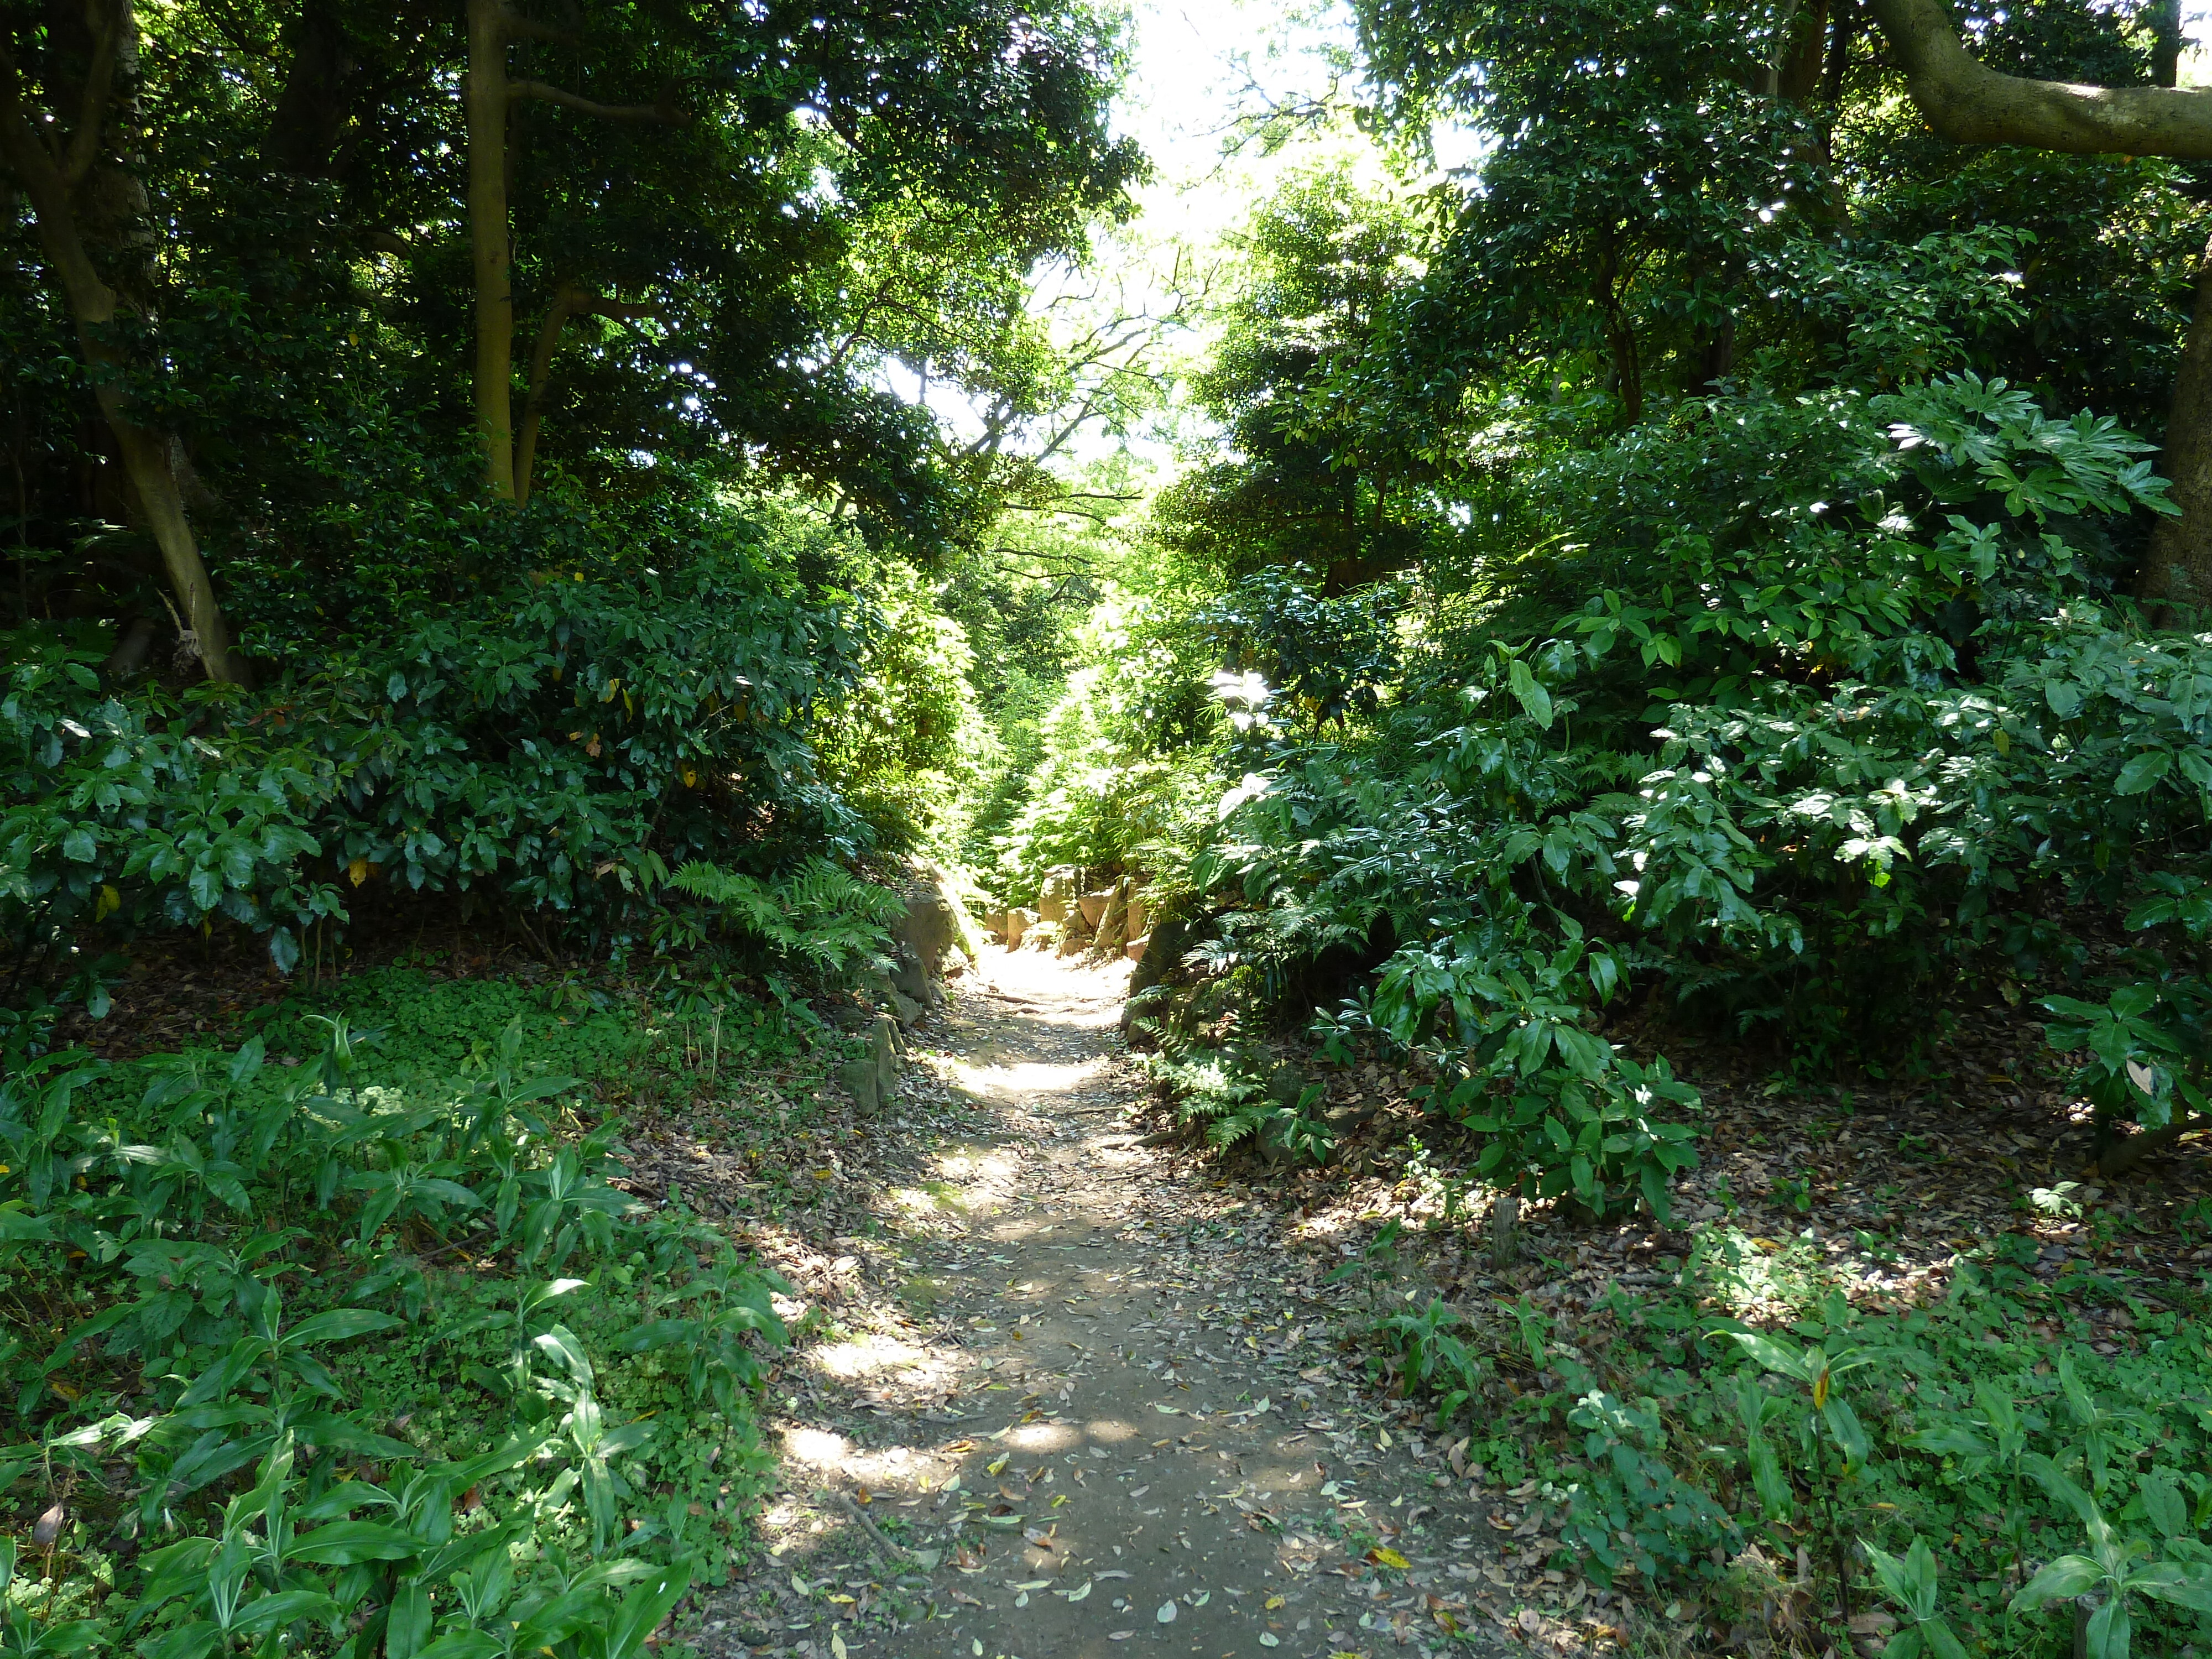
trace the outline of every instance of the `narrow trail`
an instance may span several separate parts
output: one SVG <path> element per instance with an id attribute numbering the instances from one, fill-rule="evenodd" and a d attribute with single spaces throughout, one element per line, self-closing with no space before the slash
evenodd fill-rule
<path id="1" fill-rule="evenodd" d="M 772 1555 L 706 1608 L 706 1652 L 943 1659 L 1421 1653 L 1499 1639 L 1468 1600 L 1496 1553 L 1480 1498 L 1346 1376 L 1316 1283 L 1322 1262 L 1289 1248 L 1289 1217 L 1136 1144 L 1124 1109 L 1138 1092 L 1117 1027 L 1127 969 L 1079 969 L 1036 954 L 989 951 L 981 972 L 959 983 L 908 1097 L 941 1091 L 969 1132 L 934 1151 L 935 1177 L 880 1196 L 885 1247 L 867 1263 L 872 1286 L 802 1352 L 778 1435 L 783 1486 L 764 1518 Z"/>

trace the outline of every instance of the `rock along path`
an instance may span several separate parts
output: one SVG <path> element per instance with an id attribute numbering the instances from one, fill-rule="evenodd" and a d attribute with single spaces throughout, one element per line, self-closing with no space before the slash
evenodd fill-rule
<path id="1" fill-rule="evenodd" d="M 1296 1221 L 1137 1146 L 1124 1109 L 1138 1093 L 1116 1028 L 1126 970 L 1073 969 L 1036 954 L 990 951 L 942 1020 L 947 1043 L 908 1088 L 913 1111 L 935 1090 L 968 1104 L 966 1136 L 935 1149 L 935 1177 L 881 1197 L 885 1231 L 864 1270 L 875 1288 L 842 1305 L 776 1384 L 783 1484 L 764 1519 L 770 1554 L 701 1609 L 704 1651 L 851 1659 L 1112 1659 L 1440 1653 L 1469 1641 L 1501 1645 L 1469 1594 L 1500 1582 L 1486 1510 L 1439 1455 L 1382 1412 L 1338 1357 L 1311 1264 L 1286 1248 Z"/>

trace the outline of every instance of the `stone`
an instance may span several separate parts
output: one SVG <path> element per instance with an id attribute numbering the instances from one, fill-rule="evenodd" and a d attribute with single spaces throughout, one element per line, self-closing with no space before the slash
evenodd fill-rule
<path id="1" fill-rule="evenodd" d="M 1099 927 L 1113 894 L 1111 889 L 1081 895 L 1077 902 L 1085 931 L 1095 933 Z"/>
<path id="2" fill-rule="evenodd" d="M 933 975 L 947 951 L 963 948 L 962 921 L 957 904 L 948 899 L 939 885 L 915 884 L 902 889 L 899 896 L 907 907 L 904 914 L 891 923 L 890 931 L 895 945 L 903 948 Z"/>
<path id="3" fill-rule="evenodd" d="M 1041 920 L 1048 924 L 1060 925 L 1068 919 L 1079 881 L 1079 872 L 1075 866 L 1059 866 L 1046 872 L 1037 908 Z"/>
<path id="4" fill-rule="evenodd" d="M 1126 917 L 1129 884 L 1125 878 L 1109 890 L 1097 929 L 1096 939 L 1098 948 L 1103 951 L 1115 951 L 1126 939 Z"/>
<path id="5" fill-rule="evenodd" d="M 870 1116 L 880 1111 L 895 1098 L 902 1065 L 899 1057 L 902 1044 L 896 1022 L 888 1016 L 878 1016 L 865 1035 L 866 1052 L 840 1066 L 836 1074 L 838 1084 L 850 1095 L 863 1115 Z"/>
<path id="6" fill-rule="evenodd" d="M 863 1057 L 846 1061 L 837 1068 L 836 1082 L 854 1101 L 863 1116 L 872 1116 L 880 1109 L 881 1103 L 876 1082 L 876 1069 L 872 1060 Z"/>
<path id="7" fill-rule="evenodd" d="M 1139 962 L 1142 957 L 1149 943 L 1148 936 L 1140 936 L 1129 940 L 1124 947 L 1124 956 L 1132 963 Z"/>
<path id="8" fill-rule="evenodd" d="M 926 1012 L 941 1006 L 944 997 L 942 988 L 929 965 L 909 947 L 902 947 L 895 957 L 890 984 L 899 1006 L 901 1024 L 912 1024 Z"/>
<path id="9" fill-rule="evenodd" d="M 1018 908 L 1008 910 L 1006 914 L 1004 938 L 1006 948 L 1011 951 L 1020 948 L 1025 935 L 1039 925 L 1041 919 L 1037 912 L 1026 908 Z"/>
<path id="10" fill-rule="evenodd" d="M 1141 895 L 1141 888 L 1131 891 L 1125 908 L 1125 931 L 1133 941 L 1148 933 L 1150 916 L 1148 908 Z"/>
<path id="11" fill-rule="evenodd" d="M 1156 919 L 1148 933 L 1146 946 L 1132 976 L 1130 988 L 1133 994 L 1165 980 L 1180 969 L 1182 958 L 1194 942 L 1192 927 L 1181 918 L 1164 915 Z"/>

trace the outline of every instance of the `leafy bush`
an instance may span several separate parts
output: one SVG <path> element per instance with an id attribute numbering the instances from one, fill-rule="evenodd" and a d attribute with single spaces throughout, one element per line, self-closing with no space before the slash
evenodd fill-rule
<path id="1" fill-rule="evenodd" d="M 0 825 L 0 927 L 17 959 L 46 963 L 134 929 L 228 921 L 267 936 L 272 959 L 288 971 L 299 960 L 305 931 L 378 894 L 465 893 L 568 919 L 604 941 L 641 936 L 661 874 L 691 860 L 736 860 L 764 870 L 827 848 L 857 854 L 870 831 L 817 771 L 809 732 L 817 708 L 847 694 L 860 672 L 859 617 L 787 595 L 742 528 L 727 536 L 662 525 L 657 539 L 617 556 L 599 547 L 590 568 L 556 568 L 478 605 L 457 606 L 372 650 L 334 656 L 260 692 L 105 693 L 88 665 L 54 644 L 12 670 L 0 706 L 0 765 L 11 787 Z"/>
<path id="2" fill-rule="evenodd" d="M 1838 392 L 1787 400 L 1753 389 L 1556 460 L 1533 483 L 1581 547 L 1504 571 L 1490 609 L 1437 628 L 1407 665 L 1399 702 L 1328 743 L 1258 726 L 1219 777 L 1221 826 L 1194 849 L 1184 879 L 1227 909 L 1202 960 L 1254 969 L 1264 999 L 1327 951 L 1386 945 L 1372 985 L 1316 1028 L 1340 1057 L 1363 1042 L 1421 1053 L 1449 1079 L 1428 1100 L 1480 1133 L 1485 1176 L 1602 1215 L 1634 1199 L 1655 1206 L 1688 1152 L 1679 1115 L 1693 1099 L 1656 1059 L 1628 1060 L 1588 1028 L 1633 981 L 1668 984 L 1694 1010 L 1788 1030 L 1799 1066 L 1874 1048 L 1892 1013 L 1941 974 L 2033 976 L 2081 969 L 2052 906 L 2106 906 L 2153 936 L 2095 1003 L 2061 999 L 2053 1042 L 2093 1054 L 2086 1072 L 2115 1167 L 2199 1121 L 2204 1087 L 2203 844 L 2212 765 L 2198 685 L 2212 679 L 2203 641 L 2135 631 L 2097 591 L 2118 514 L 2165 510 L 2139 441 L 2087 414 L 2054 420 L 2016 387 L 1964 375 L 1873 398 Z M 1588 598 L 1547 613 L 1547 595 L 1578 586 Z"/>

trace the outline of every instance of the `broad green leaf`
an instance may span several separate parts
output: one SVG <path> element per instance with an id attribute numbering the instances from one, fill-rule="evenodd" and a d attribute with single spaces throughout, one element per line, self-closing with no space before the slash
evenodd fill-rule
<path id="1" fill-rule="evenodd" d="M 604 1659 L 633 1659 L 689 1587 L 691 1568 L 687 1562 L 664 1570 L 652 1579 L 639 1584 L 622 1600 L 608 1627 Z"/>
<path id="2" fill-rule="evenodd" d="M 2172 769 L 2173 756 L 2169 750 L 2157 750 L 2137 755 L 2123 767 L 2114 784 L 2115 793 L 2124 796 L 2139 794 L 2148 791 L 2166 776 Z"/>
<path id="3" fill-rule="evenodd" d="M 326 1619 L 337 1610 L 337 1605 L 327 1594 L 301 1589 L 276 1591 L 257 1598 L 242 1608 L 234 1621 L 233 1629 L 247 1635 L 260 1634 L 303 1620 Z"/>
<path id="4" fill-rule="evenodd" d="M 2010 1605 L 2014 1612 L 2032 1611 L 2053 1600 L 2069 1598 L 2083 1595 L 2100 1583 L 2106 1575 L 2098 1563 L 2087 1557 L 2077 1554 L 2061 1557 L 2047 1565 L 2012 1598 Z"/>
<path id="5" fill-rule="evenodd" d="M 2212 1567 L 2197 1564 L 2163 1562 L 2147 1566 L 2127 1580 L 2127 1589 L 2168 1603 L 2203 1613 L 2212 1613 Z"/>
<path id="6" fill-rule="evenodd" d="M 1509 665 L 1509 687 L 1525 713 L 1541 728 L 1548 730 L 1553 718 L 1553 705 L 1549 693 L 1534 678 L 1525 661 L 1516 658 Z"/>
<path id="7" fill-rule="evenodd" d="M 406 1322 L 392 1316 L 363 1309 L 339 1308 L 311 1316 L 292 1328 L 284 1337 L 288 1344 L 307 1344 L 348 1340 L 365 1334 L 402 1328 Z"/>
<path id="8" fill-rule="evenodd" d="M 311 1564 L 343 1566 L 371 1560 L 403 1560 L 420 1553 L 423 1542 L 411 1532 L 385 1524 L 362 1521 L 338 1521 L 325 1525 L 296 1538 L 290 1552 L 290 1559 Z"/>

